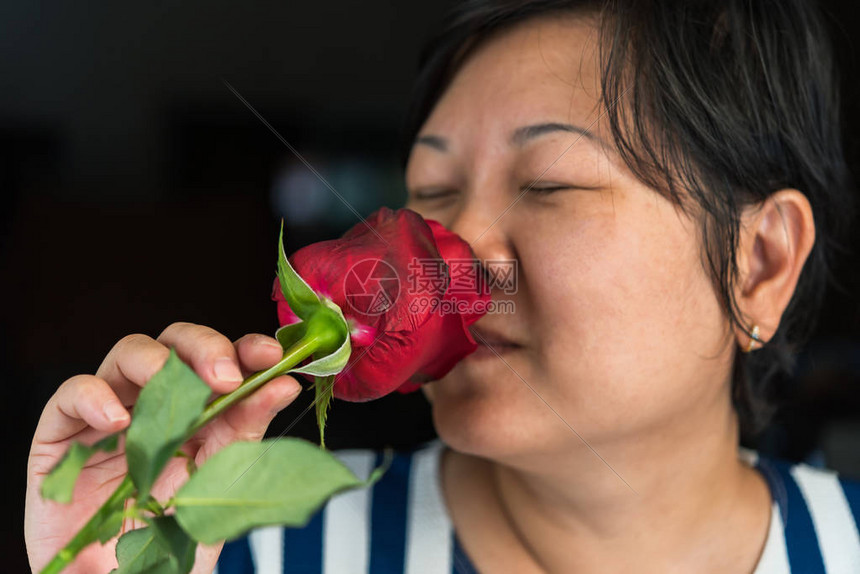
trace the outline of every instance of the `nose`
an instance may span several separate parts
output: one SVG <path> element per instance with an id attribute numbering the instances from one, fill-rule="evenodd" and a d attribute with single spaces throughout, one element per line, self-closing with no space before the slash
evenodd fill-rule
<path id="1" fill-rule="evenodd" d="M 469 243 L 477 258 L 486 266 L 486 261 L 510 261 L 516 258 L 515 250 L 504 213 L 504 207 L 497 208 L 480 203 L 471 197 L 463 202 L 448 224 L 448 228 L 459 235 Z"/>

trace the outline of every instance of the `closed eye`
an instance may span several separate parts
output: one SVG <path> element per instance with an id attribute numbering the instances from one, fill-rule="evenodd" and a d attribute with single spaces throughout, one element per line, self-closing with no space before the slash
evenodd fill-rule
<path id="1" fill-rule="evenodd" d="M 601 188 L 596 186 L 593 187 L 569 184 L 563 184 L 537 183 L 533 184 L 523 185 L 520 189 L 521 192 L 527 192 L 538 195 L 548 195 L 558 191 L 569 190 L 575 190 L 594 191 Z"/>
<path id="2" fill-rule="evenodd" d="M 540 185 L 536 185 L 532 186 L 528 185 L 521 188 L 521 192 L 528 192 L 530 193 L 547 195 L 557 191 L 573 188 L 571 186 L 549 185 L 538 186 Z"/>
<path id="3" fill-rule="evenodd" d="M 432 200 L 451 197 L 458 193 L 456 189 L 450 188 L 423 188 L 410 193 L 410 197 L 415 200 Z"/>

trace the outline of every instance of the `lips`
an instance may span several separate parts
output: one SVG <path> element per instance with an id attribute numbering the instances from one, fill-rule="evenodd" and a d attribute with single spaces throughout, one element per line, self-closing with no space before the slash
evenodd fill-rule
<path id="1" fill-rule="evenodd" d="M 487 328 L 480 328 L 473 326 L 469 328 L 476 342 L 480 345 L 495 348 L 493 349 L 506 348 L 518 348 L 523 346 L 518 343 L 497 331 Z"/>

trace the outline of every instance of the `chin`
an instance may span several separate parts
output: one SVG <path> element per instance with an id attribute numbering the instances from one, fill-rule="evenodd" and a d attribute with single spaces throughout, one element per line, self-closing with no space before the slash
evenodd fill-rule
<path id="1" fill-rule="evenodd" d="M 461 380 L 453 372 L 449 376 L 429 384 L 426 393 L 431 402 L 434 427 L 442 442 L 459 452 L 489 459 L 516 458 L 518 454 L 533 452 L 540 447 L 543 432 L 535 426 L 535 422 L 543 422 L 541 417 L 530 408 L 523 408 L 523 400 L 528 400 L 517 386 L 501 385 L 491 391 Z"/>

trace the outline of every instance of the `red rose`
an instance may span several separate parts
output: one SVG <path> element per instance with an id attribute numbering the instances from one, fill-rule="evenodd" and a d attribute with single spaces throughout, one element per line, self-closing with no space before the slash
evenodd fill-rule
<path id="1" fill-rule="evenodd" d="M 327 297 L 339 306 L 349 322 L 352 350 L 348 365 L 335 379 L 334 396 L 349 401 L 374 400 L 393 391 L 410 392 L 419 388 L 421 383 L 443 377 L 463 358 L 478 347 L 467 328 L 485 313 L 490 297 L 482 271 L 467 243 L 435 221 L 425 220 L 412 210 L 382 208 L 352 228 L 340 239 L 320 242 L 298 250 L 289 260 L 295 270 L 320 297 Z M 280 325 L 290 324 L 299 320 L 287 304 L 276 278 L 271 297 L 277 302 Z"/>

